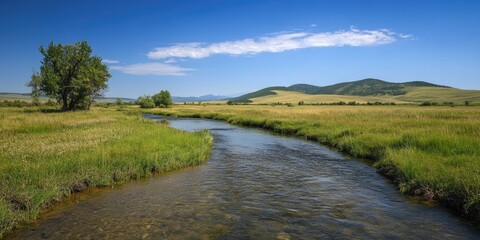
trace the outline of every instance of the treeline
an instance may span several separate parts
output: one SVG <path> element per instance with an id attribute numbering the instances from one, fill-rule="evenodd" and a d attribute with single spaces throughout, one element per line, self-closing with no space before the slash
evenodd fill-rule
<path id="1" fill-rule="evenodd" d="M 430 101 L 425 101 L 420 104 L 420 106 L 462 106 L 460 105 L 469 106 L 476 106 L 480 105 L 480 103 L 474 103 L 470 101 L 464 101 L 464 103 L 462 104 L 456 104 L 453 102 L 445 102 L 441 103 Z"/>
<path id="2" fill-rule="evenodd" d="M 172 98 L 169 91 L 167 90 L 163 90 L 158 93 L 152 96 L 146 95 L 139 97 L 135 102 L 135 104 L 140 105 L 141 108 L 145 108 L 164 107 L 168 107 L 172 105 L 173 103 Z"/>

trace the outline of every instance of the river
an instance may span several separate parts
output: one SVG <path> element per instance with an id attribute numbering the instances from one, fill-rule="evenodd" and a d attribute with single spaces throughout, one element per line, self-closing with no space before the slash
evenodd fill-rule
<path id="1" fill-rule="evenodd" d="M 314 142 L 272 134 L 262 130 L 237 127 L 222 122 L 200 119 L 169 119 L 170 126 L 188 131 L 210 129 L 214 139 L 213 154 L 206 164 L 136 181 L 109 189 L 91 190 L 76 196 L 46 213 L 36 224 L 29 225 L 11 235 L 12 239 L 215 239 L 451 239 L 480 239 L 480 231 L 474 226 L 462 220 L 447 210 L 434 203 L 418 201 L 400 194 L 393 184 L 377 173 L 374 168 L 361 160 L 352 159 Z M 154 119 L 161 118 L 153 115 L 145 116 Z"/>

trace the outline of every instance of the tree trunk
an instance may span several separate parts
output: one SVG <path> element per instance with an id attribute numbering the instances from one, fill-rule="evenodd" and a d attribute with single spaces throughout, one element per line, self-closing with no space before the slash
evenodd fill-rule
<path id="1" fill-rule="evenodd" d="M 68 100 L 66 95 L 63 95 L 62 98 L 62 111 L 67 111 L 68 109 Z"/>

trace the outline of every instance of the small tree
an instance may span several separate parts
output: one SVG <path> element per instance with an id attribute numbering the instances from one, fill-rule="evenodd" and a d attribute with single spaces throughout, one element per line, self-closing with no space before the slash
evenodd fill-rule
<path id="1" fill-rule="evenodd" d="M 169 91 L 167 90 L 163 90 L 158 93 L 152 96 L 152 98 L 155 104 L 155 106 L 163 106 L 167 107 L 173 104 L 173 102 Z"/>
<path id="2" fill-rule="evenodd" d="M 121 98 L 116 98 L 115 103 L 117 106 L 122 106 L 123 104 L 123 102 Z"/>
<path id="3" fill-rule="evenodd" d="M 154 108 L 155 106 L 154 100 L 150 96 L 146 95 L 144 96 L 142 96 L 137 99 L 136 103 L 140 105 L 141 108 Z"/>
<path id="4" fill-rule="evenodd" d="M 39 50 L 43 57 L 41 63 L 40 72 L 32 74 L 31 81 L 26 85 L 32 88 L 32 95 L 34 99 L 43 94 L 58 101 L 61 105 L 62 110 L 89 109 L 95 98 L 103 95 L 103 91 L 107 88 L 107 81 L 111 76 L 108 71 L 108 67 L 101 63 L 102 59 L 97 56 L 91 56 L 92 50 L 85 40 L 72 45 L 54 44 L 52 41 L 46 49 L 42 45 Z"/>

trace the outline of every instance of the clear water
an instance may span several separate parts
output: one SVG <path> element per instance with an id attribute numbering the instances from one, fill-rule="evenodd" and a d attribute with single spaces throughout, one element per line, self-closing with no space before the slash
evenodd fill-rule
<path id="1" fill-rule="evenodd" d="M 37 224 L 27 226 L 12 235 L 12 239 L 219 239 L 421 239 L 480 239 L 480 233 L 477 228 L 461 220 L 446 210 L 432 203 L 419 202 L 398 193 L 395 187 L 366 163 L 346 157 L 316 143 L 274 135 L 261 130 L 241 128 L 215 121 L 196 119 L 170 119 L 170 126 L 189 131 L 209 129 L 214 137 L 213 154 L 206 164 L 134 182 L 106 190 L 93 190 L 80 194 L 44 215 Z"/>

